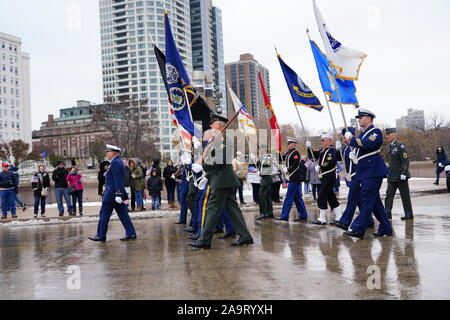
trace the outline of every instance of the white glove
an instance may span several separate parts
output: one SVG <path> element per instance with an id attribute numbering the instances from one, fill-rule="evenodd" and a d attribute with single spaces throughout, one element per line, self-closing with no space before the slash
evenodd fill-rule
<path id="1" fill-rule="evenodd" d="M 195 163 L 193 164 L 192 165 L 192 171 L 196 172 L 194 173 L 199 173 L 203 171 L 203 169 L 202 165 L 198 164 L 199 163 Z"/>
<path id="2" fill-rule="evenodd" d="M 407 180 L 407 176 L 405 175 L 401 175 L 400 178 L 402 181 Z"/>
<path id="3" fill-rule="evenodd" d="M 336 149 L 339 150 L 342 148 L 342 144 L 341 141 L 336 141 Z"/>
<path id="4" fill-rule="evenodd" d="M 192 162 L 190 153 L 184 153 L 180 158 L 182 165 L 190 165 Z"/>
<path id="5" fill-rule="evenodd" d="M 306 141 L 306 147 L 309 148 L 313 145 L 312 144 L 311 141 Z"/>
<path id="6" fill-rule="evenodd" d="M 119 204 L 122 204 L 123 202 L 122 198 L 120 197 L 115 197 L 115 201 Z"/>
<path id="7" fill-rule="evenodd" d="M 352 133 L 348 131 L 345 133 L 345 138 L 349 140 L 353 137 Z"/>
<path id="8" fill-rule="evenodd" d="M 176 178 L 174 174 L 171 175 L 171 179 L 177 180 L 176 179 Z"/>
<path id="9" fill-rule="evenodd" d="M 131 177 L 134 178 L 136 177 L 135 174 L 132 174 Z"/>
<path id="10" fill-rule="evenodd" d="M 319 173 L 320 171 L 320 166 L 316 165 L 315 168 L 316 173 Z"/>
<path id="11" fill-rule="evenodd" d="M 198 185 L 198 189 L 200 190 L 204 190 L 208 183 L 208 179 L 204 177 L 204 178 L 201 179 Z"/>
<path id="12" fill-rule="evenodd" d="M 444 167 L 444 164 L 440 163 L 437 165 L 440 167 Z"/>

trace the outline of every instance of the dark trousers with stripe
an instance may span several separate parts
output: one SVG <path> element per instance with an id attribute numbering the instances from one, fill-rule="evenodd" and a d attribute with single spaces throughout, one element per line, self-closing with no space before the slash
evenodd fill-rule
<path id="1" fill-rule="evenodd" d="M 319 193 L 317 201 L 319 209 L 325 210 L 328 209 L 328 205 L 333 209 L 339 207 L 339 203 L 336 197 L 334 190 L 333 191 L 336 181 L 336 175 L 334 171 L 330 173 L 326 174 L 321 178 L 321 184 Z"/>

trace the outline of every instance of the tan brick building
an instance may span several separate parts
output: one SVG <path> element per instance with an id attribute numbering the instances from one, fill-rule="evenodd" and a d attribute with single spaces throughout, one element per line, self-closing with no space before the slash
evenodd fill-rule
<path id="1" fill-rule="evenodd" d="M 42 123 L 40 130 L 35 133 L 33 147 L 39 145 L 42 150 L 46 151 L 48 155 L 53 153 L 62 156 L 66 159 L 67 164 L 70 164 L 71 160 L 75 159 L 78 165 L 87 166 L 92 164 L 92 160 L 89 154 L 89 148 L 90 144 L 98 139 L 104 139 L 107 132 L 104 127 L 94 121 L 94 115 L 92 111 L 96 106 L 87 101 L 79 100 L 76 107 L 60 109 L 60 117 L 55 119 L 53 115 L 49 115 L 47 121 Z M 96 105 L 99 107 L 104 105 Z"/>

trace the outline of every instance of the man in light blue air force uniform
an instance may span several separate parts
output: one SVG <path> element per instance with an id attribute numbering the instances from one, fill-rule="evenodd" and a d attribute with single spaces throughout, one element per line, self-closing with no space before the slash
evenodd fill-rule
<path id="1" fill-rule="evenodd" d="M 128 198 L 124 184 L 124 165 L 119 156 L 121 149 L 112 145 L 106 145 L 106 156 L 108 160 L 111 163 L 106 175 L 104 195 L 102 199 L 102 205 L 100 211 L 100 219 L 98 225 L 97 234 L 93 237 L 89 237 L 90 240 L 95 241 L 105 242 L 109 221 L 113 210 L 115 209 L 120 220 L 126 231 L 126 236 L 119 240 L 124 241 L 134 240 L 137 238 L 135 230 L 128 213 Z"/>
<path id="2" fill-rule="evenodd" d="M 360 109 L 356 117 L 362 130 L 358 137 L 353 136 L 352 132 L 346 131 L 345 137 L 354 149 L 349 156 L 353 163 L 357 164 L 356 168 L 355 183 L 359 184 L 361 210 L 360 214 L 354 221 L 350 227 L 351 231 L 344 232 L 345 234 L 356 238 L 363 239 L 366 230 L 371 223 L 371 216 L 372 212 L 380 223 L 377 233 L 372 234 L 376 237 L 392 236 L 393 230 L 380 197 L 380 190 L 383 179 L 389 173 L 386 165 L 380 154 L 383 143 L 382 131 L 373 125 L 373 119 L 376 117 L 374 113 L 366 109 Z"/>

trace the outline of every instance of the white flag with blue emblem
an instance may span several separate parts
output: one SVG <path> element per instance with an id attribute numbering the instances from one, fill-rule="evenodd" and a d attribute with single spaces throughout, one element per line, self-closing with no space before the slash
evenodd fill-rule
<path id="1" fill-rule="evenodd" d="M 337 73 L 336 77 L 345 80 L 358 80 L 359 71 L 362 64 L 367 55 L 357 50 L 349 48 L 343 45 L 333 37 L 327 26 L 317 5 L 315 0 L 313 0 L 314 11 L 319 30 L 323 41 L 327 57 L 332 62 L 333 66 L 337 69 Z"/>
<path id="2" fill-rule="evenodd" d="M 256 134 L 256 128 L 254 124 L 253 120 L 249 113 L 247 111 L 245 107 L 241 102 L 229 85 L 228 86 L 229 94 L 230 94 L 233 104 L 234 108 L 236 112 L 239 112 L 238 119 L 239 124 L 241 129 L 244 133 L 247 136 Z"/>

